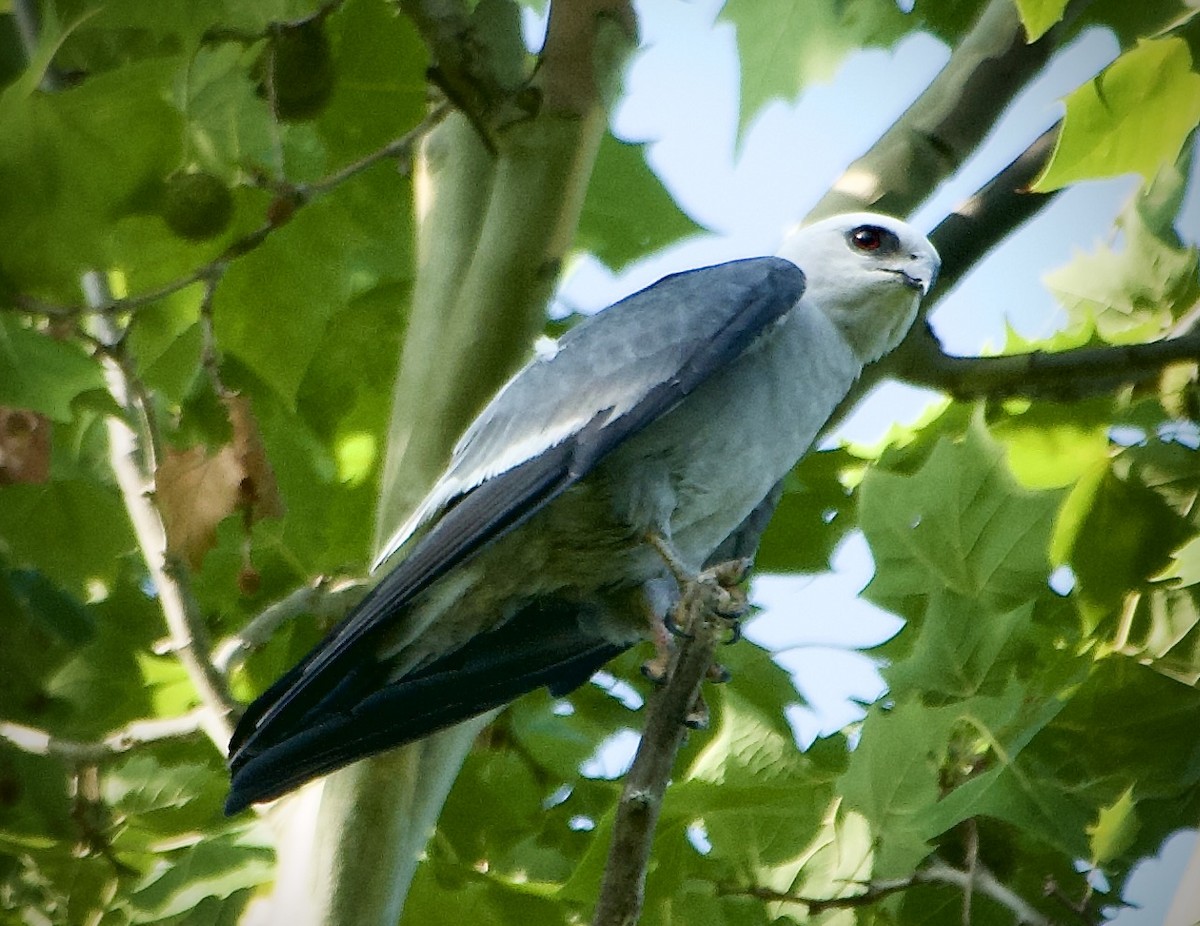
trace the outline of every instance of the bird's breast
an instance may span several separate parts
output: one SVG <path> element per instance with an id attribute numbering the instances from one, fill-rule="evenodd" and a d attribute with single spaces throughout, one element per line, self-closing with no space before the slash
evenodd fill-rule
<path id="1" fill-rule="evenodd" d="M 638 530 L 654 529 L 669 535 L 680 553 L 697 567 L 744 519 L 811 446 L 818 433 L 852 385 L 862 367 L 834 324 L 801 303 L 779 324 L 742 355 L 695 390 L 675 408 L 613 454 L 605 464 L 618 516 Z"/>

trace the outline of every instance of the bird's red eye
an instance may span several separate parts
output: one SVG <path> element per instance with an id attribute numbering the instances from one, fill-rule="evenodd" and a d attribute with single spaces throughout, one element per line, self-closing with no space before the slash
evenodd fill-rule
<path id="1" fill-rule="evenodd" d="M 854 230 L 852 234 L 852 238 L 856 246 L 864 250 L 876 250 L 882 245 L 882 240 L 878 229 L 864 226 Z"/>
<path id="2" fill-rule="evenodd" d="M 899 243 L 895 234 L 887 229 L 871 225 L 864 225 L 854 228 L 849 235 L 849 240 L 853 247 L 861 251 L 889 253 L 897 248 Z"/>

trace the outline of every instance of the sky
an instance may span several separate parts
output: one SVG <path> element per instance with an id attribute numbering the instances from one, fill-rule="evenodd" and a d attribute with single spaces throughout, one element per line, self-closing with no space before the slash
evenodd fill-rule
<path id="1" fill-rule="evenodd" d="M 738 141 L 738 66 L 733 27 L 716 21 L 722 0 L 649 0 L 637 3 L 644 47 L 628 69 L 625 95 L 613 114 L 612 130 L 624 140 L 649 143 L 648 161 L 684 210 L 710 232 L 679 243 L 615 275 L 587 256 L 571 266 L 559 293 L 563 304 L 579 311 L 596 311 L 674 271 L 774 251 L 787 230 L 804 216 L 844 170 L 902 113 L 946 62 L 950 50 L 929 35 L 912 35 L 891 51 L 871 50 L 848 56 L 830 82 L 806 88 L 798 100 L 770 103 Z M 802 745 L 863 716 L 859 701 L 875 701 L 885 689 L 872 661 L 859 651 L 898 633 L 903 622 L 856 597 L 874 569 L 865 541 L 856 532 L 837 550 L 831 574 L 815 577 L 758 576 L 752 598 L 765 612 L 747 627 L 747 636 L 777 653 L 777 660 L 792 672 L 809 705 L 793 709 L 790 719 Z M 950 353 L 975 354 L 1000 347 L 1007 324 L 1026 337 L 1044 337 L 1066 321 L 1040 277 L 1107 238 L 1115 215 L 1139 184 L 1135 176 L 1077 185 L 1063 193 L 1017 235 L 999 247 L 939 305 L 931 324 Z M 1020 94 L 977 152 L 909 220 L 927 232 L 1062 116 L 1061 98 L 1102 69 L 1119 53 L 1114 37 L 1097 28 L 1085 33 Z M 1183 831 L 1168 842 L 1159 861 L 1149 861 L 1134 875 L 1125 896 L 1143 908 L 1122 912 L 1119 926 L 1160 924 L 1195 840 L 1194 832 Z M 915 420 L 939 395 L 890 383 L 873 393 L 827 442 L 877 442 L 894 422 Z M 1196 158 L 1180 232 L 1187 241 L 1200 239 L 1200 158 Z M 628 761 L 635 738 L 611 747 L 601 763 L 613 775 Z M 541 25 L 531 18 L 529 32 L 540 37 Z"/>

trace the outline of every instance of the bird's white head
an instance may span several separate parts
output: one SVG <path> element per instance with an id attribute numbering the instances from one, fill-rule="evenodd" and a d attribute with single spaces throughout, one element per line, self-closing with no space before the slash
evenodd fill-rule
<path id="1" fill-rule="evenodd" d="M 894 348 L 907 332 L 914 319 L 921 297 L 927 294 L 935 281 L 941 258 L 927 238 L 908 223 L 880 214 L 863 212 L 838 215 L 791 232 L 777 253 L 800 267 L 807 277 L 804 301 L 821 309 L 842 331 L 862 362 L 874 361 Z"/>

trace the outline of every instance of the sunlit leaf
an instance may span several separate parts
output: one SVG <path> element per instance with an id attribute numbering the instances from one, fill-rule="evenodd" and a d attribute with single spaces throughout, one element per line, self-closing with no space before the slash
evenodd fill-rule
<path id="1" fill-rule="evenodd" d="M 1043 193 L 1083 180 L 1109 177 L 1134 172 L 1151 181 L 1161 167 L 1175 161 L 1186 138 L 1200 120 L 1200 74 L 1194 73 L 1188 45 L 1181 38 L 1146 39 L 1120 57 L 1099 76 L 1076 90 L 1066 98 L 1066 116 L 1052 159 L 1032 188 Z"/>
<path id="2" fill-rule="evenodd" d="M 1063 13 L 1068 4 L 1069 0 L 1017 0 L 1017 7 L 1029 41 L 1034 42 L 1043 35 L 1062 18 Z"/>

